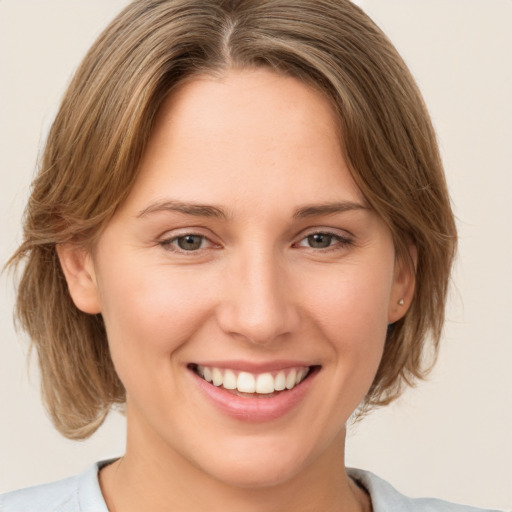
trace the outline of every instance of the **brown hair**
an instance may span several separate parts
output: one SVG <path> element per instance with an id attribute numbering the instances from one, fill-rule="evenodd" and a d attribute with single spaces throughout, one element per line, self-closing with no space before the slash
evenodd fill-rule
<path id="1" fill-rule="evenodd" d="M 423 377 L 435 358 L 425 359 L 429 339 L 432 357 L 436 354 L 443 324 L 448 281 L 456 243 L 455 226 L 434 131 L 420 94 L 404 62 L 379 28 L 357 7 L 347 0 L 135 0 L 114 20 L 93 45 L 72 80 L 50 132 L 25 214 L 23 242 L 10 263 L 26 262 L 18 290 L 17 315 L 21 326 L 29 333 L 38 352 L 44 401 L 58 430 L 69 438 L 85 438 L 96 430 L 114 404 L 124 403 L 125 395 L 110 358 L 102 315 L 86 315 L 73 305 L 57 256 L 56 245 L 70 242 L 90 246 L 129 193 L 157 113 L 165 97 L 184 80 L 204 73 L 217 74 L 232 68 L 266 67 L 297 78 L 322 91 L 337 111 L 342 130 L 342 144 L 352 175 L 368 202 L 391 228 L 398 258 L 407 258 L 410 243 L 417 247 L 416 290 L 406 317 L 390 327 L 381 364 L 365 401 L 364 409 L 388 403 L 398 396 L 403 386 Z"/>

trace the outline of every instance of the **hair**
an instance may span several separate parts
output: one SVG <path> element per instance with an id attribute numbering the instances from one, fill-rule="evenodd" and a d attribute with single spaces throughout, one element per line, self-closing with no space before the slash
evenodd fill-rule
<path id="1" fill-rule="evenodd" d="M 132 187 L 159 108 L 176 87 L 201 74 L 221 75 L 231 69 L 265 68 L 298 79 L 322 92 L 332 105 L 340 121 L 340 141 L 352 175 L 370 206 L 379 214 L 392 232 L 397 256 L 412 266 L 408 250 L 413 243 L 417 250 L 414 297 L 406 315 L 389 328 L 380 367 L 362 406 L 364 411 L 397 399 L 405 386 L 425 377 L 435 360 L 442 330 L 449 277 L 456 246 L 456 230 L 436 139 L 426 107 L 410 73 L 391 42 L 360 8 L 344 0 L 135 0 L 120 13 L 94 43 L 72 79 L 49 134 L 24 217 L 24 239 L 9 264 L 24 264 L 18 288 L 16 315 L 19 325 L 28 332 L 38 353 L 44 401 L 57 429 L 68 438 L 88 438 L 101 424 L 112 407 L 125 402 L 125 390 L 116 373 L 109 352 L 102 315 L 90 315 L 78 310 L 71 299 L 56 251 L 57 244 L 71 243 L 91 247 Z"/>

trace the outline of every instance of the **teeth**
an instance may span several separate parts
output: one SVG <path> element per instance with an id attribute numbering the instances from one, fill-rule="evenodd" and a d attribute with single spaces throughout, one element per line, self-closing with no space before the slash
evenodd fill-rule
<path id="1" fill-rule="evenodd" d="M 234 372 L 230 370 L 227 370 L 224 374 L 223 383 L 223 387 L 226 389 L 236 389 L 237 387 L 237 378 Z"/>
<path id="2" fill-rule="evenodd" d="M 255 391 L 255 378 L 252 374 L 245 372 L 241 372 L 238 377 L 237 384 L 237 388 L 239 392 L 254 393 Z"/>
<path id="3" fill-rule="evenodd" d="M 206 381 L 211 382 L 212 382 L 212 373 L 209 367 L 204 367 L 203 372 L 203 376 Z"/>
<path id="4" fill-rule="evenodd" d="M 280 391 L 293 389 L 297 385 L 306 377 L 309 372 L 309 367 L 294 368 L 284 371 L 279 371 L 276 375 L 269 372 L 256 375 L 248 372 L 239 372 L 237 376 L 235 371 L 228 369 L 222 369 L 214 367 L 206 367 L 198 365 L 196 369 L 197 374 L 206 380 L 216 386 L 220 386 L 230 390 L 237 390 L 244 393 L 270 394 L 276 391 Z"/>
<path id="5" fill-rule="evenodd" d="M 295 385 L 297 382 L 297 373 L 295 369 L 293 369 L 288 375 L 286 378 L 286 388 L 288 389 L 292 389 Z"/>
<path id="6" fill-rule="evenodd" d="M 256 380 L 256 392 L 262 394 L 268 394 L 274 392 L 275 388 L 274 380 L 273 376 L 269 373 L 259 374 Z"/>
<path id="7" fill-rule="evenodd" d="M 212 368 L 212 381 L 215 386 L 219 386 L 223 384 L 223 376 L 221 372 L 218 368 Z"/>
<path id="8" fill-rule="evenodd" d="M 282 370 L 281 372 L 279 372 L 275 378 L 275 380 L 274 387 L 276 391 L 281 391 L 285 389 L 286 387 L 286 378 L 285 374 Z"/>

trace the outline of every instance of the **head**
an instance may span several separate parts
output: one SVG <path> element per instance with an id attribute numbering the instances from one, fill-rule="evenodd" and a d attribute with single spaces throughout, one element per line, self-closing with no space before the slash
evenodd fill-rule
<path id="1" fill-rule="evenodd" d="M 125 403 L 125 390 L 112 364 L 103 314 L 78 308 L 70 295 L 57 248 L 73 246 L 93 255 L 111 222 L 133 194 L 163 106 L 200 78 L 220 81 L 234 72 L 263 70 L 281 77 L 292 78 L 312 90 L 329 106 L 347 169 L 365 204 L 389 230 L 396 264 L 409 269 L 414 277 L 414 292 L 408 297 L 402 315 L 388 327 L 375 375 L 360 407 L 364 410 L 391 402 L 408 385 L 425 375 L 434 359 L 443 323 L 448 279 L 455 248 L 456 233 L 435 135 L 427 112 L 412 77 L 391 43 L 358 7 L 344 0 L 298 1 L 241 1 L 140 0 L 129 5 L 109 26 L 89 51 L 70 85 L 51 130 L 26 212 L 24 241 L 14 260 L 26 259 L 18 297 L 18 318 L 33 340 L 39 356 L 44 399 L 58 429 L 69 438 L 86 438 L 99 426 L 113 405 Z"/>

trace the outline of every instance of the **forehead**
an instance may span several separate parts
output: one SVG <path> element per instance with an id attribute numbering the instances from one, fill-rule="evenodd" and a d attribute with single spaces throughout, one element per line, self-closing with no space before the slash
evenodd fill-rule
<path id="1" fill-rule="evenodd" d="M 272 188 L 296 197 L 296 201 L 311 202 L 317 192 L 323 193 L 322 201 L 337 200 L 340 190 L 353 199 L 362 199 L 360 192 L 352 179 L 343 155 L 337 118 L 328 100 L 319 92 L 295 78 L 285 76 L 263 69 L 253 70 L 231 71 L 219 78 L 200 76 L 184 84 L 170 95 L 160 108 L 141 166 L 140 174 L 133 191 L 135 195 L 157 194 L 164 191 L 177 195 L 195 195 L 194 200 L 209 202 L 213 193 L 220 201 L 253 200 L 279 200 L 272 193 Z"/>
<path id="2" fill-rule="evenodd" d="M 217 123 L 226 117 L 226 109 L 240 110 L 242 114 L 251 114 L 250 118 L 239 116 L 236 120 L 237 128 L 254 126 L 258 123 L 271 121 L 273 125 L 280 120 L 301 123 L 314 117 L 317 119 L 316 128 L 322 127 L 326 130 L 337 130 L 337 119 L 329 101 L 317 88 L 303 82 L 295 77 L 276 72 L 266 68 L 253 68 L 251 69 L 231 69 L 219 75 L 204 74 L 196 76 L 179 85 L 169 96 L 162 106 L 157 121 L 163 122 L 170 109 L 174 115 L 182 115 L 187 117 L 191 125 L 198 123 L 205 127 L 205 113 L 215 117 Z"/>

